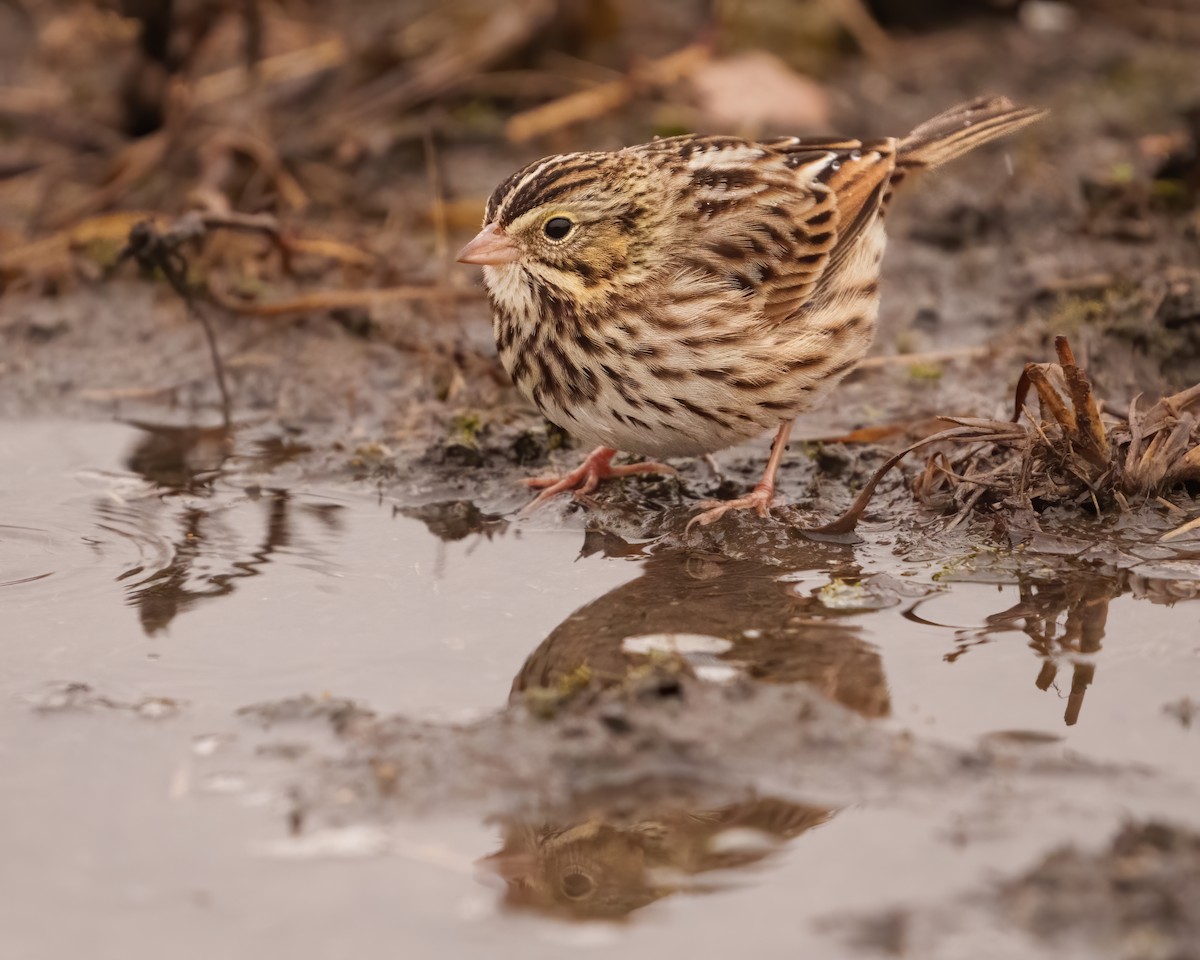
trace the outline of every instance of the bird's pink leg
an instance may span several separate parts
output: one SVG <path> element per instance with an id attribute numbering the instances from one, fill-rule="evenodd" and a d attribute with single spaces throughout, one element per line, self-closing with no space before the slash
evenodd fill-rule
<path id="1" fill-rule="evenodd" d="M 784 455 L 794 421 L 788 421 L 781 425 L 773 442 L 771 453 L 762 479 L 747 496 L 728 501 L 704 500 L 697 507 L 703 511 L 690 520 L 685 531 L 685 535 L 695 523 L 705 526 L 713 523 L 726 513 L 732 510 L 752 508 L 762 517 L 766 517 L 774 499 L 776 477 Z"/>
<path id="2" fill-rule="evenodd" d="M 668 465 L 650 461 L 625 465 L 613 465 L 611 461 L 618 451 L 614 448 L 598 447 L 590 453 L 579 467 L 563 475 L 551 475 L 523 480 L 528 487 L 541 488 L 539 495 L 520 512 L 520 516 L 527 516 L 558 494 L 570 490 L 579 498 L 586 496 L 595 490 L 601 480 L 612 477 L 656 473 L 674 475 L 678 472 Z"/>

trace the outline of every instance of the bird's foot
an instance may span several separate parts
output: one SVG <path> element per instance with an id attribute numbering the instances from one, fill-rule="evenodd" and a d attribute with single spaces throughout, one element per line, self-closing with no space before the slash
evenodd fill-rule
<path id="1" fill-rule="evenodd" d="M 689 534 L 694 525 L 707 526 L 715 522 L 727 513 L 734 510 L 752 509 L 761 517 L 766 518 L 774 501 L 774 484 L 758 483 L 748 495 L 732 500 L 704 500 L 696 506 L 701 511 L 689 521 L 685 529 L 685 537 Z"/>
<path id="2" fill-rule="evenodd" d="M 523 480 L 526 486 L 541 490 L 537 497 L 521 510 L 519 516 L 527 517 L 550 499 L 562 492 L 571 491 L 577 500 L 592 494 L 602 479 L 640 474 L 655 474 L 676 475 L 678 471 L 668 465 L 650 461 L 624 465 L 613 465 L 611 461 L 618 451 L 612 448 L 600 447 L 590 453 L 579 467 L 563 475 L 550 475 Z"/>

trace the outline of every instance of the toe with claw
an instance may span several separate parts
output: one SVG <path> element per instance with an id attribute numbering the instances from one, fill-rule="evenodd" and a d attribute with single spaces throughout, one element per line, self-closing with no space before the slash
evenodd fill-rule
<path id="1" fill-rule="evenodd" d="M 525 485 L 541 491 L 536 498 L 520 511 L 519 517 L 528 516 L 549 500 L 560 493 L 572 491 L 576 499 L 581 499 L 592 493 L 603 479 L 641 474 L 656 474 L 674 475 L 678 472 L 668 465 L 655 462 L 645 462 L 614 466 L 611 461 L 618 451 L 612 448 L 600 447 L 593 451 L 579 467 L 563 475 L 552 475 L 526 479 Z"/>
<path id="2" fill-rule="evenodd" d="M 727 501 L 709 500 L 702 501 L 697 507 L 701 511 L 689 521 L 685 529 L 685 537 L 689 534 L 694 525 L 708 526 L 732 510 L 752 509 L 761 517 L 766 518 L 769 514 L 770 508 L 774 500 L 774 487 L 766 484 L 759 484 L 746 496 Z"/>
<path id="3" fill-rule="evenodd" d="M 753 509 L 760 517 L 767 518 L 774 499 L 776 479 L 792 428 L 792 421 L 780 425 L 773 443 L 771 453 L 762 479 L 747 496 L 727 501 L 705 500 L 698 505 L 701 511 L 689 521 L 684 532 L 685 538 L 689 535 L 693 526 L 697 524 L 704 526 L 710 525 L 732 510 Z"/>

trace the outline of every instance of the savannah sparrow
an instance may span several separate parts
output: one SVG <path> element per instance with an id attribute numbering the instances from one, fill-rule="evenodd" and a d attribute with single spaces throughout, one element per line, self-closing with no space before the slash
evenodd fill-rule
<path id="1" fill-rule="evenodd" d="M 716 135 L 663 138 L 614 152 L 575 153 L 545 158 L 517 171 L 496 189 L 487 203 L 483 229 L 459 254 L 459 262 L 483 265 L 499 355 L 517 387 L 553 422 L 596 449 L 571 473 L 526 481 L 543 490 L 526 511 L 565 490 L 586 496 L 605 477 L 674 470 L 658 462 L 612 465 L 618 450 L 655 457 L 695 456 L 723 449 L 775 428 L 777 433 L 763 478 L 746 497 L 704 504 L 698 522 L 709 524 L 731 509 L 751 507 L 765 517 L 794 418 L 824 395 L 860 361 L 871 343 L 878 309 L 880 264 L 885 244 L 884 217 L 895 187 L 910 173 L 933 167 L 1039 119 L 1042 111 L 1017 107 L 1005 98 L 983 98 L 949 109 L 899 139 L 851 140 L 788 137 L 758 141 Z"/>

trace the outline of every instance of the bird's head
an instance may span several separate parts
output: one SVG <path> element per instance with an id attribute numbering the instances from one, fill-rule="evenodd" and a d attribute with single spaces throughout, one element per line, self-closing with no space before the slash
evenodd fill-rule
<path id="1" fill-rule="evenodd" d="M 621 153 L 577 153 L 549 158 L 532 163 L 505 180 L 489 198 L 481 231 L 458 255 L 459 262 L 485 265 L 485 278 L 493 292 L 523 275 L 525 284 L 533 280 L 580 305 L 606 300 L 645 279 L 653 270 L 652 252 L 665 219 L 664 198 L 655 194 L 663 189 L 644 160 Z"/>

